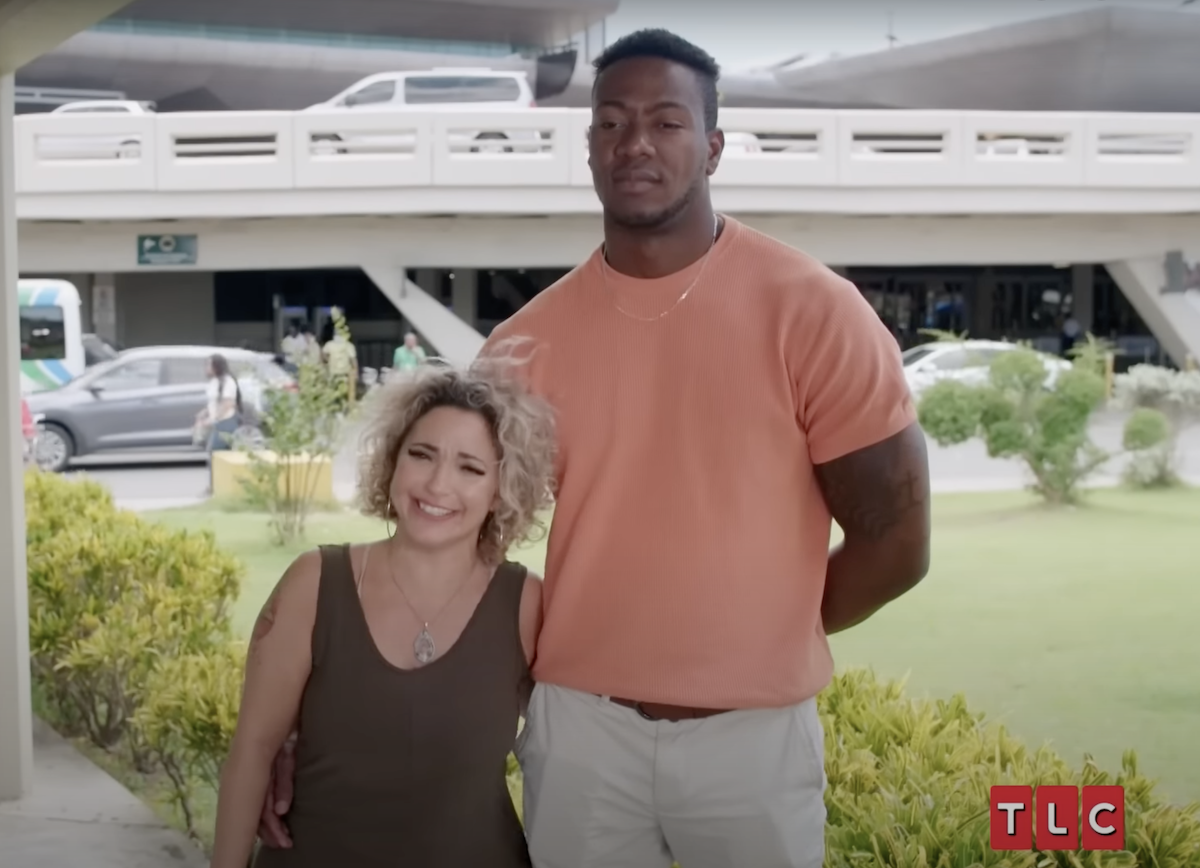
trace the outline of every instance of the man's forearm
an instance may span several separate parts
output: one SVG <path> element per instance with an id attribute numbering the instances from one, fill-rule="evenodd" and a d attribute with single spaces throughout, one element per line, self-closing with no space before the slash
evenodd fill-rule
<path id="1" fill-rule="evenodd" d="M 824 631 L 828 635 L 853 627 L 864 621 L 881 608 L 909 591 L 923 578 L 928 568 L 928 558 L 924 552 L 914 552 L 908 547 L 899 547 L 873 542 L 858 544 L 848 541 L 830 552 L 822 609 Z"/>

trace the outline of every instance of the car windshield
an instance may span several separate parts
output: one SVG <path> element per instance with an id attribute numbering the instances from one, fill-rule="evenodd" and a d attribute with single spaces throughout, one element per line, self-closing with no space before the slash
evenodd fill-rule
<path id="1" fill-rule="evenodd" d="M 902 353 L 902 362 L 904 367 L 908 367 L 917 362 L 929 356 L 935 349 L 929 345 L 921 345 L 910 348 Z"/>

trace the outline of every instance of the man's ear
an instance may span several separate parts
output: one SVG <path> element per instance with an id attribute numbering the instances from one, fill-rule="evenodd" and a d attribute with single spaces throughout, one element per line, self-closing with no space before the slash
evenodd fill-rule
<path id="1" fill-rule="evenodd" d="M 718 167 L 725 145 L 725 139 L 723 131 L 717 128 L 707 134 L 708 144 L 708 155 L 706 163 L 706 171 L 709 176 L 713 175 Z"/>

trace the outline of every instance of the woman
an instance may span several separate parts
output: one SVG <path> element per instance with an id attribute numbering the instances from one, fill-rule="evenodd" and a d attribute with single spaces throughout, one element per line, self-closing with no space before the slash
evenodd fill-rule
<path id="1" fill-rule="evenodd" d="M 242 398 L 239 385 L 232 373 L 227 360 L 223 355 L 215 354 L 207 360 L 206 408 L 197 416 L 197 425 L 207 428 L 208 432 L 206 443 L 210 470 L 209 493 L 212 489 L 212 452 L 231 448 L 231 439 L 239 427 L 242 410 Z"/>
<path id="2" fill-rule="evenodd" d="M 292 842 L 290 849 L 262 849 L 254 864 L 260 868 L 316 868 L 414 865 L 423 868 L 515 868 L 530 865 L 526 843 L 505 782 L 506 760 L 531 683 L 529 673 L 541 617 L 541 579 L 503 558 L 509 545 L 527 536 L 550 501 L 554 459 L 552 418 L 547 407 L 502 378 L 435 366 L 381 389 L 365 439 L 359 483 L 366 513 L 395 524 L 389 537 L 366 545 L 327 547 L 302 555 L 289 567 L 259 616 L 251 640 L 240 716 L 220 787 L 213 868 L 244 868 L 252 851 L 273 760 L 298 719 L 294 802 L 287 819 Z"/>

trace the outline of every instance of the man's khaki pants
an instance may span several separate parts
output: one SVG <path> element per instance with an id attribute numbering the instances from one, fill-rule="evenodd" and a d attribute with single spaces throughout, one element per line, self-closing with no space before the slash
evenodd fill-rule
<path id="1" fill-rule="evenodd" d="M 524 819 L 534 868 L 670 868 L 674 859 L 684 868 L 821 868 L 824 852 L 824 800 L 823 734 L 814 699 L 786 708 L 727 712 L 704 719 L 676 722 L 652 721 L 606 698 L 541 683 L 535 688 L 516 752 L 524 773 Z"/>

